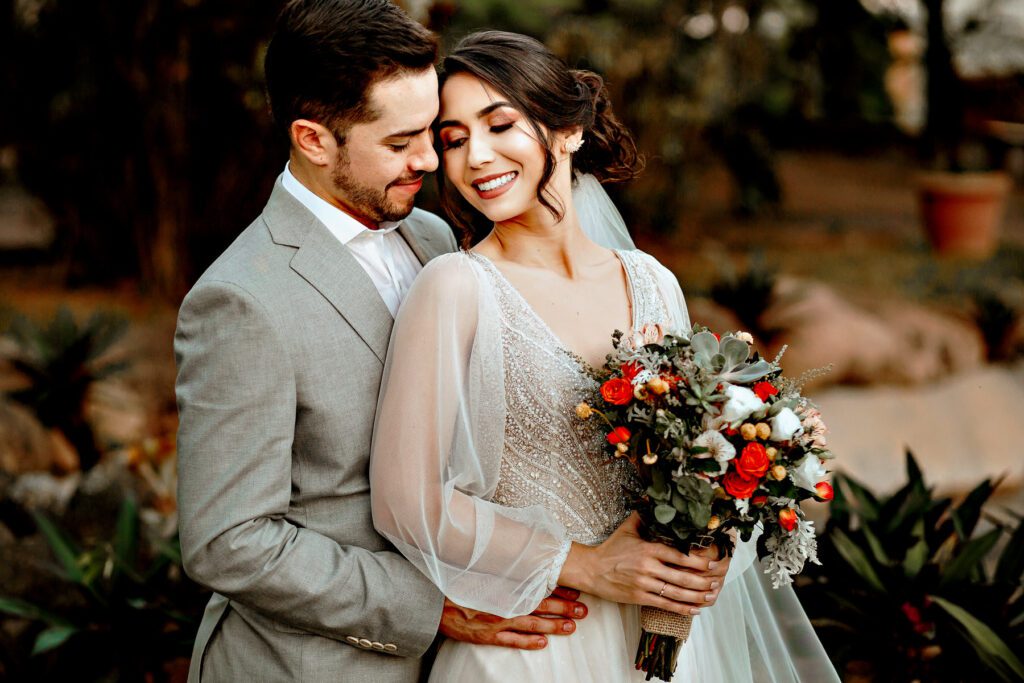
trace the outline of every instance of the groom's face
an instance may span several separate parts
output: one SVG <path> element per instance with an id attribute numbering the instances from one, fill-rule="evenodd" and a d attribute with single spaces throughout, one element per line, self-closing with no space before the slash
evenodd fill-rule
<path id="1" fill-rule="evenodd" d="M 397 221 L 406 217 L 413 209 L 415 195 L 421 186 L 424 174 L 436 170 L 438 161 L 433 145 L 431 124 L 438 112 L 437 77 L 432 67 L 422 72 L 398 76 L 372 85 L 369 101 L 377 116 L 373 121 L 354 124 L 347 132 L 344 144 L 339 147 L 332 174 L 335 198 L 349 214 L 371 227 L 385 221 Z"/>

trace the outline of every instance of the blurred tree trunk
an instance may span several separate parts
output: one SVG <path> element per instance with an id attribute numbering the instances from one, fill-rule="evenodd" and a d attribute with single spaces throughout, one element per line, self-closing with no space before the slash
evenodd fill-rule
<path id="1" fill-rule="evenodd" d="M 924 0 L 927 13 L 927 46 L 925 56 L 925 65 L 927 73 L 926 94 L 926 122 L 924 139 L 925 153 L 934 162 L 943 166 L 957 166 L 956 147 L 961 136 L 964 116 L 961 82 L 956 72 L 946 29 L 943 10 L 944 0 Z"/>
<path id="2" fill-rule="evenodd" d="M 285 146 L 272 139 L 263 93 L 262 55 L 280 3 L 250 3 L 245 0 L 138 0 L 127 4 L 111 0 L 52 0 L 35 4 L 0 0 L 13 18 L 10 44 L 0 46 L 0 53 L 13 56 L 0 67 L 0 96 L 6 104 L 0 112 L 0 144 L 14 144 L 19 156 L 18 174 L 29 190 L 42 198 L 58 217 L 61 252 L 68 263 L 68 280 L 74 284 L 108 283 L 126 278 L 137 279 L 143 290 L 175 300 L 216 255 L 256 216 L 284 159 Z"/>

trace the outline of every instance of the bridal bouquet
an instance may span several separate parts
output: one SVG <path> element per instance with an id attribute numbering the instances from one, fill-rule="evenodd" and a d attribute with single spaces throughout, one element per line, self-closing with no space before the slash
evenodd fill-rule
<path id="1" fill-rule="evenodd" d="M 599 396 L 576 407 L 580 419 L 602 419 L 606 424 L 609 456 L 627 459 L 634 465 L 644 489 L 635 504 L 650 539 L 669 544 L 685 552 L 715 544 L 724 556 L 733 553 L 735 536 L 748 541 L 759 524 L 763 529 L 757 549 L 775 588 L 790 583 L 808 560 L 817 563 L 814 523 L 806 520 L 798 503 L 809 498 L 827 502 L 834 495 L 823 463 L 832 456 L 826 447 L 825 427 L 815 406 L 799 393 L 801 381 L 783 378 L 778 360 L 766 361 L 751 349 L 752 336 L 742 332 L 719 336 L 698 325 L 683 334 L 665 334 L 660 326 L 649 326 L 627 337 L 617 331 L 613 337 L 614 349 L 600 378 Z M 643 634 L 635 663 L 650 678 L 671 679 L 680 647 L 687 637 L 692 618 L 645 607 L 642 611 Z"/>

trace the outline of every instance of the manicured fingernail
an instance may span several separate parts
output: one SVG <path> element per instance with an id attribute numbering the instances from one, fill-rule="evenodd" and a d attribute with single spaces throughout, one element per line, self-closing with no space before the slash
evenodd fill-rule
<path id="1" fill-rule="evenodd" d="M 582 618 L 585 614 L 585 610 L 586 609 L 581 606 L 575 608 L 574 609 L 573 613 L 575 617 Z"/>
<path id="2" fill-rule="evenodd" d="M 711 583 L 711 589 L 714 589 L 712 590 L 719 588 L 720 584 L 716 581 Z"/>
<path id="3" fill-rule="evenodd" d="M 708 593 L 704 596 L 705 602 L 709 602 L 715 599 L 715 594 L 713 593 Z"/>
<path id="4" fill-rule="evenodd" d="M 692 615 L 696 615 L 700 614 L 700 609 L 696 608 L 691 608 L 690 610 L 690 614 Z"/>
<path id="5" fill-rule="evenodd" d="M 547 644 L 547 640 L 544 638 L 540 638 L 536 641 L 539 648 L 545 648 Z"/>
<path id="6" fill-rule="evenodd" d="M 574 622 L 570 621 L 563 622 L 562 630 L 567 633 L 571 633 L 575 627 Z"/>
<path id="7" fill-rule="evenodd" d="M 708 564 L 708 569 L 713 569 L 717 567 L 719 563 L 716 561 L 710 561 Z"/>

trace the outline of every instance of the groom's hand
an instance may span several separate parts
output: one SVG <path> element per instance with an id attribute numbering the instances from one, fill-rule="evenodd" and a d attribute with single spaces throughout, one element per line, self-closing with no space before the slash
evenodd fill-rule
<path id="1" fill-rule="evenodd" d="M 568 635 L 575 631 L 575 620 L 585 618 L 587 611 L 586 605 L 578 601 L 579 591 L 558 587 L 552 595 L 541 602 L 537 609 L 530 615 L 507 619 L 487 613 L 465 608 L 445 599 L 439 632 L 446 637 L 470 643 L 495 645 L 528 650 L 542 650 L 547 644 L 547 635 Z"/>

